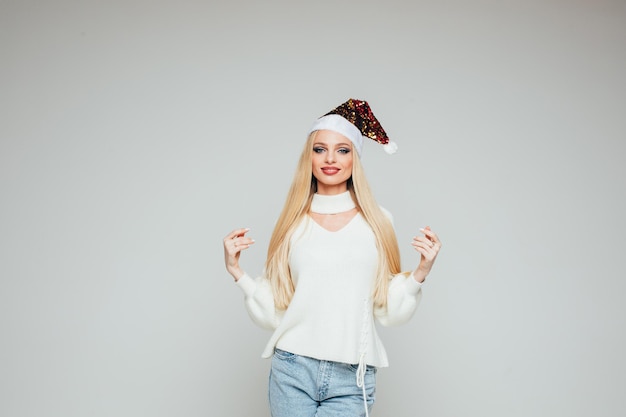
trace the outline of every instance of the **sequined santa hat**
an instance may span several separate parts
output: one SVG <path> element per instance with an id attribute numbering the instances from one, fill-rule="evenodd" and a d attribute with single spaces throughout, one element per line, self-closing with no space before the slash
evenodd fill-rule
<path id="1" fill-rule="evenodd" d="M 316 120 L 310 130 L 310 133 L 317 130 L 331 130 L 346 136 L 353 144 L 359 156 L 361 156 L 363 144 L 363 138 L 367 137 L 383 145 L 384 150 L 389 154 L 395 153 L 397 149 L 397 145 L 389 139 L 386 133 L 374 115 L 370 107 L 366 101 L 351 98 L 342 104 Z"/>

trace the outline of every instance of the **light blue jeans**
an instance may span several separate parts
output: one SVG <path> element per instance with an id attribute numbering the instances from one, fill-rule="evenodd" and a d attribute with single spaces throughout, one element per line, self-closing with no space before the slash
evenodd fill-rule
<path id="1" fill-rule="evenodd" d="M 269 400 L 272 417 L 361 417 L 366 415 L 362 388 L 358 387 L 356 381 L 357 365 L 347 364 L 338 362 L 319 360 L 290 353 L 276 348 L 272 360 L 269 382 Z M 375 401 L 376 368 L 368 365 L 364 377 L 367 407 L 370 411 Z"/>

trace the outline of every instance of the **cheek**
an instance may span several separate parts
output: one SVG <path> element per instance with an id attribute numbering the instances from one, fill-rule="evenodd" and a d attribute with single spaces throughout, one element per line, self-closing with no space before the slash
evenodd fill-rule
<path id="1" fill-rule="evenodd" d="M 345 169 L 349 170 L 350 172 L 352 171 L 353 161 L 352 157 L 350 156 L 346 156 L 346 157 L 342 162 L 343 165 Z"/>
<path id="2" fill-rule="evenodd" d="M 320 166 L 323 162 L 319 156 L 319 154 L 314 154 L 312 158 L 312 168 L 315 169 Z"/>

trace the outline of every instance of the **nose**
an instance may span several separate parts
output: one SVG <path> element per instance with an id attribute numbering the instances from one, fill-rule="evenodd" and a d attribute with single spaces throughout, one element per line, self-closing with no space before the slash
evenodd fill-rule
<path id="1" fill-rule="evenodd" d="M 325 157 L 326 163 L 331 163 L 335 162 L 335 155 L 333 151 L 330 150 L 326 152 L 326 159 Z"/>

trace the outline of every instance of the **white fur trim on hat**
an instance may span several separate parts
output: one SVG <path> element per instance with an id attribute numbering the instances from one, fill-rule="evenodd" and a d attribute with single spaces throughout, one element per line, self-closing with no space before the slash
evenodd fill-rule
<path id="1" fill-rule="evenodd" d="M 363 143 L 363 137 L 361 131 L 356 126 L 340 115 L 331 114 L 322 117 L 316 120 L 310 130 L 310 133 L 319 130 L 330 130 L 341 134 L 349 139 L 353 144 L 359 156 L 361 156 L 361 154 Z"/>

